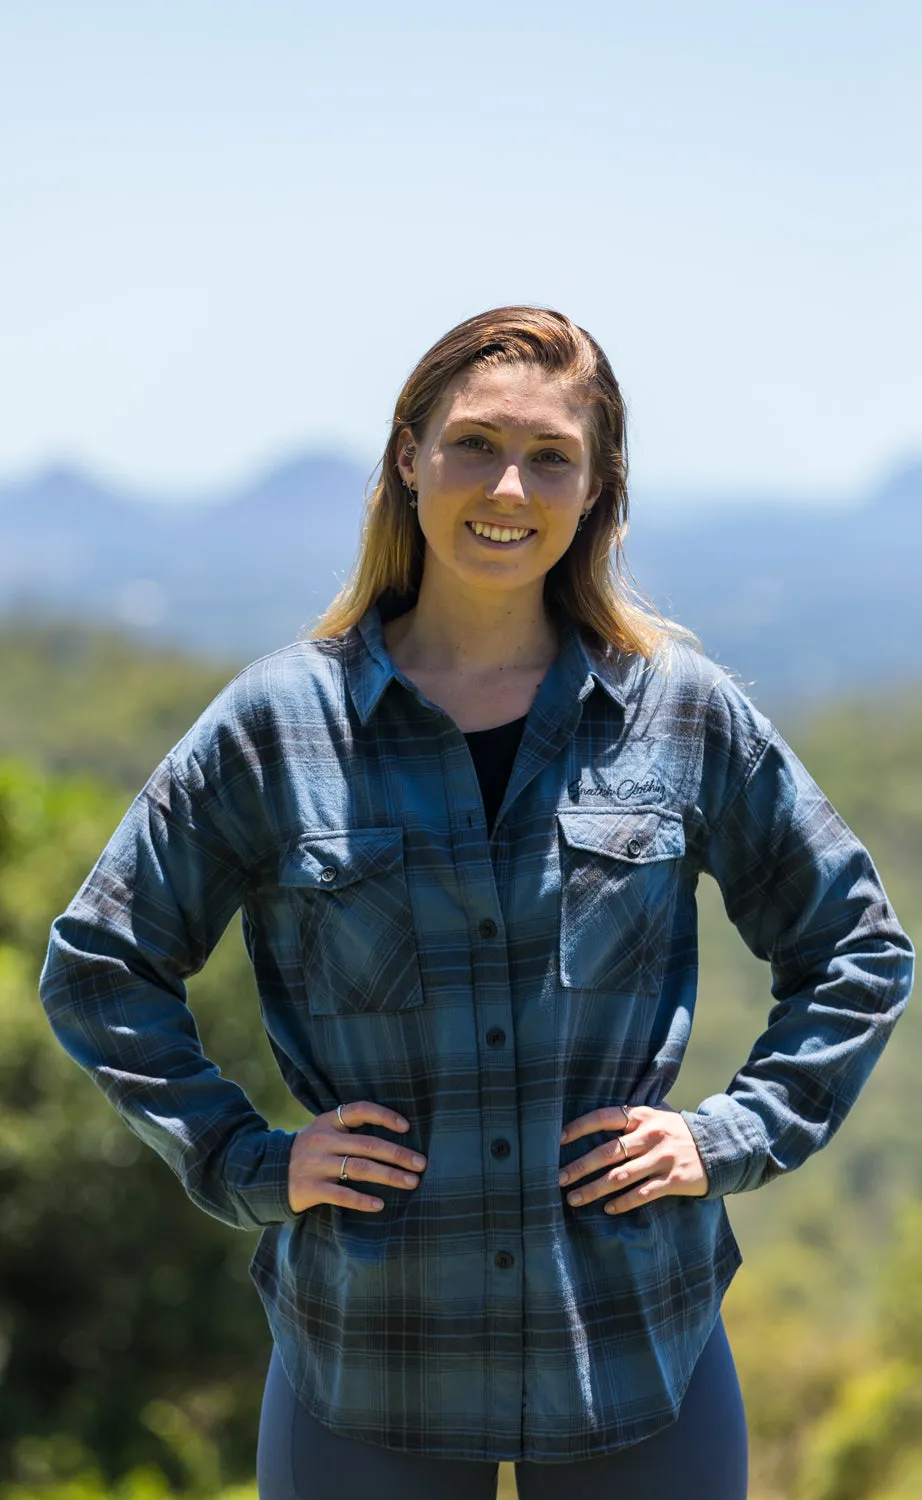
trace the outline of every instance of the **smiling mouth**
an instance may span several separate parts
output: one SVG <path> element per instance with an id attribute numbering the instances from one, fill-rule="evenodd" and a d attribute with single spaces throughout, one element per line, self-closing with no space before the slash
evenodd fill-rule
<path id="1" fill-rule="evenodd" d="M 467 521 L 466 525 L 473 533 L 485 541 L 506 546 L 510 546 L 524 541 L 536 534 L 534 529 L 518 527 L 502 527 L 494 525 L 490 525 L 477 521 L 473 522 Z"/>

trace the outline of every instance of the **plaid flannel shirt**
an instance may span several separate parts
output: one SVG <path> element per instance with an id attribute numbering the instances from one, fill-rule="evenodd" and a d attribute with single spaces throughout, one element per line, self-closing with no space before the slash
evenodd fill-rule
<path id="1" fill-rule="evenodd" d="M 135 1133 L 171 1165 L 194 1204 L 233 1227 L 262 1230 L 249 1269 L 287 1373 L 307 1409 L 340 1433 L 404 1450 L 478 1459 L 576 1461 L 635 1442 L 672 1422 L 741 1257 L 723 1195 L 758 1188 L 827 1144 L 857 1098 L 908 998 L 914 958 L 868 855 L 776 731 L 718 666 L 682 645 L 670 649 L 668 666 L 592 650 L 571 625 L 533 703 L 491 838 L 468 746 L 455 723 L 400 672 L 386 650 L 378 604 L 342 638 L 292 643 L 247 667 L 224 689 L 152 774 L 52 932 L 40 992 L 53 1031 Z M 703 872 L 718 880 L 728 914 L 753 952 L 770 963 L 772 1000 L 766 1027 L 726 1089 L 684 1112 L 709 1176 L 706 1197 L 666 1196 L 617 1215 L 567 1205 L 557 1170 L 609 1136 L 600 1134 L 560 1147 L 561 1124 L 604 1104 L 660 1104 L 670 1094 L 689 1038 L 696 999 L 696 882 Z M 429 1162 L 415 1191 L 375 1186 L 386 1207 L 375 1215 L 328 1205 L 294 1213 L 286 1189 L 292 1133 L 273 1128 L 203 1051 L 184 989 L 239 909 L 270 1044 L 291 1094 L 313 1114 L 365 1097 L 405 1114 L 410 1131 L 363 1130 L 423 1150 Z"/>

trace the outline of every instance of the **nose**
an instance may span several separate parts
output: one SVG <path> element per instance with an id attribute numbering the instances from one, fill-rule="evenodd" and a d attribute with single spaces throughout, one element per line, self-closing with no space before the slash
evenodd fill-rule
<path id="1" fill-rule="evenodd" d="M 526 502 L 524 488 L 518 466 L 511 462 L 506 468 L 502 476 L 498 481 L 489 498 L 515 504 L 522 504 Z"/>

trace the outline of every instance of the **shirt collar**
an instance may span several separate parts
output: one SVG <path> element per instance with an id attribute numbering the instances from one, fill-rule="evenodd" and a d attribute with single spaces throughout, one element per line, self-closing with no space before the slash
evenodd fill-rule
<path id="1" fill-rule="evenodd" d="M 386 646 L 380 607 L 377 600 L 346 635 L 345 670 L 349 690 L 362 724 L 367 724 L 391 682 L 397 680 L 426 707 L 436 708 L 401 671 L 393 660 Z M 587 645 L 575 623 L 568 622 L 564 627 L 560 652 L 551 669 L 562 696 L 567 699 L 575 697 L 584 702 L 597 684 L 617 705 L 624 707 L 627 660 L 616 650 L 606 656 Z"/>
<path id="2" fill-rule="evenodd" d="M 587 697 L 597 683 L 619 707 L 624 707 L 626 696 L 625 681 L 628 669 L 628 659 L 614 647 L 607 655 L 589 646 L 574 623 L 570 622 L 566 627 L 561 656 L 569 654 L 572 658 L 575 674 L 580 680 L 579 696 L 582 701 Z"/>

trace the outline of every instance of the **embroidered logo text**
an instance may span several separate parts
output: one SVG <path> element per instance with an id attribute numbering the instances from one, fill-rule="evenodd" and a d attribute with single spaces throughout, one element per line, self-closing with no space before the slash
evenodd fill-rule
<path id="1" fill-rule="evenodd" d="M 666 790 L 665 785 L 655 774 L 651 773 L 641 780 L 630 778 L 624 778 L 614 785 L 604 782 L 593 785 L 583 785 L 579 779 L 569 782 L 568 789 L 571 800 L 577 801 L 583 798 L 597 797 L 621 800 L 661 800 L 665 795 Z"/>

